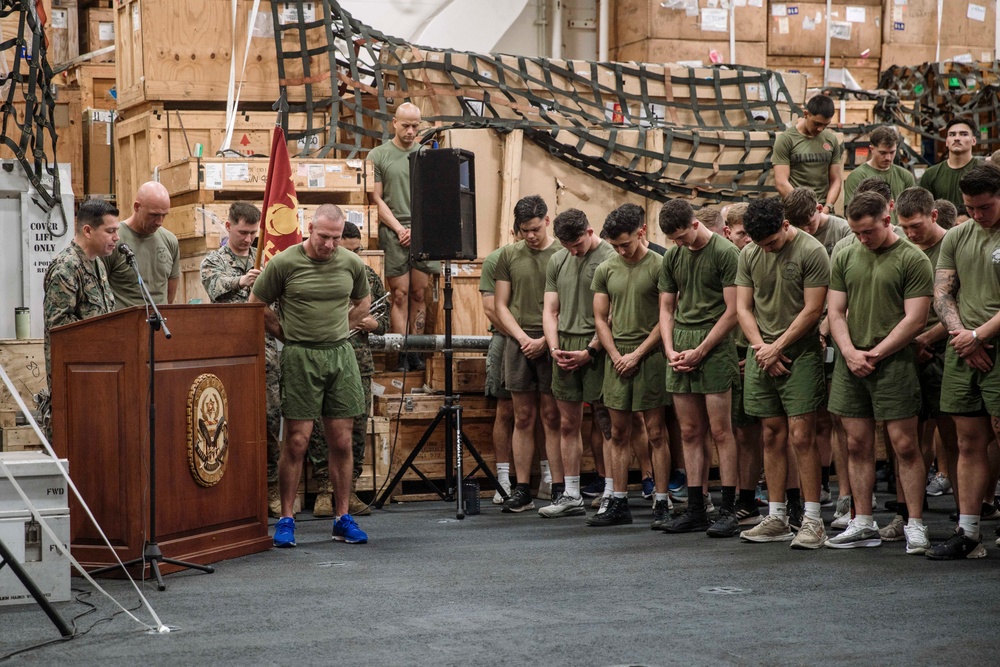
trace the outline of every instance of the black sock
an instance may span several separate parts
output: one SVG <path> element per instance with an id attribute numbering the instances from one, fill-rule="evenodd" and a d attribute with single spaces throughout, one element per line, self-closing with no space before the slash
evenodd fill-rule
<path id="1" fill-rule="evenodd" d="M 722 486 L 722 501 L 721 510 L 731 512 L 735 509 L 736 486 Z"/>
<path id="2" fill-rule="evenodd" d="M 905 503 L 901 501 L 897 501 L 897 506 L 896 513 L 903 518 L 904 523 L 908 522 L 909 516 L 908 509 Z"/>
<path id="3" fill-rule="evenodd" d="M 531 493 L 530 492 L 530 488 L 529 484 L 526 484 L 518 483 L 515 488 L 520 489 L 528 493 L 528 494 L 530 498 Z"/>
<path id="4" fill-rule="evenodd" d="M 822 466 L 821 471 L 821 484 L 823 490 L 829 492 L 830 488 L 830 480 L 831 466 Z"/>
<path id="5" fill-rule="evenodd" d="M 703 487 L 699 486 L 688 486 L 688 507 L 689 511 L 694 511 L 705 512 L 705 501 L 703 493 Z"/>
<path id="6" fill-rule="evenodd" d="M 741 489 L 739 493 L 738 507 L 750 510 L 756 510 L 755 493 L 755 489 Z"/>
<path id="7" fill-rule="evenodd" d="M 551 486 L 551 494 L 553 497 L 560 493 L 565 493 L 565 483 L 553 483 Z"/>
<path id="8" fill-rule="evenodd" d="M 796 505 L 801 505 L 801 492 L 799 488 L 793 488 L 789 489 L 786 489 L 786 501 L 789 506 Z"/>

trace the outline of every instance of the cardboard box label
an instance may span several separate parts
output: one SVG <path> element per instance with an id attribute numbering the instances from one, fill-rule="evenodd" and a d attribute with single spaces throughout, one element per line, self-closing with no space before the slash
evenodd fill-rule
<path id="1" fill-rule="evenodd" d="M 246 163 L 225 163 L 224 175 L 225 181 L 243 181 L 245 182 L 249 180 L 249 165 Z"/>
<path id="2" fill-rule="evenodd" d="M 899 6 L 895 6 L 893 9 L 893 20 L 894 24 L 897 23 L 902 24 L 904 20 L 904 16 L 903 7 Z"/>
<path id="3" fill-rule="evenodd" d="M 791 6 L 787 7 L 787 15 L 790 16 L 794 16 L 799 14 L 799 8 L 796 6 Z"/>
<path id="4" fill-rule="evenodd" d="M 787 6 L 783 4 L 772 4 L 771 10 L 772 16 L 777 17 L 783 17 L 788 15 Z"/>
<path id="5" fill-rule="evenodd" d="M 852 35 L 852 24 L 849 22 L 831 21 L 829 25 L 830 35 L 832 39 L 850 40 Z"/>
<path id="6" fill-rule="evenodd" d="M 223 163 L 206 163 L 204 166 L 204 174 L 205 188 L 209 190 L 221 190 L 223 187 Z"/>
<path id="7" fill-rule="evenodd" d="M 283 25 L 299 22 L 299 15 L 297 3 L 284 2 L 279 15 L 279 22 Z M 302 5 L 302 13 L 303 21 L 308 23 L 316 21 L 315 3 L 311 2 L 304 2 Z"/>
<path id="8" fill-rule="evenodd" d="M 967 11 L 967 17 L 971 20 L 982 22 L 985 21 L 986 15 L 986 7 L 981 5 L 969 4 Z"/>
<path id="9" fill-rule="evenodd" d="M 778 17 L 778 33 L 784 35 L 789 33 L 789 21 L 786 16 Z"/>
<path id="10" fill-rule="evenodd" d="M 52 20 L 51 27 L 55 29 L 63 29 L 67 28 L 67 10 L 63 9 L 52 9 Z"/>
<path id="11" fill-rule="evenodd" d="M 99 22 L 98 27 L 98 37 L 99 41 L 114 41 L 115 36 L 114 33 L 114 22 Z"/>
<path id="12" fill-rule="evenodd" d="M 866 23 L 866 7 L 851 6 L 846 7 L 846 21 L 852 23 Z"/>
<path id="13" fill-rule="evenodd" d="M 706 8 L 701 11 L 701 27 L 702 31 L 707 31 L 728 32 L 728 11 L 724 9 L 712 9 Z"/>
<path id="14" fill-rule="evenodd" d="M 141 29 L 141 25 L 140 4 L 136 3 L 132 5 L 131 17 L 132 27 L 133 32 L 137 32 Z"/>

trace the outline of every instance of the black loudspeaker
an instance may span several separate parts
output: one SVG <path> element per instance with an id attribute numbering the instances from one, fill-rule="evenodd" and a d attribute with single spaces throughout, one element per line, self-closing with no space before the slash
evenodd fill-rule
<path id="1" fill-rule="evenodd" d="M 461 149 L 422 149 L 410 154 L 411 214 L 410 256 L 417 260 L 474 260 L 477 256 L 474 153 Z"/>

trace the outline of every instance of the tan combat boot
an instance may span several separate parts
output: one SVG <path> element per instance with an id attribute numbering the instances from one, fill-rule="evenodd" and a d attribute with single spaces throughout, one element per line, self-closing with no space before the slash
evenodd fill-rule
<path id="1" fill-rule="evenodd" d="M 313 510 L 314 517 L 318 517 L 325 518 L 334 516 L 332 486 L 329 480 L 321 483 L 319 492 L 316 497 Z"/>
<path id="2" fill-rule="evenodd" d="M 281 511 L 281 504 L 279 486 L 277 482 L 273 482 L 268 485 L 268 513 L 270 517 L 279 518 Z"/>
<path id="3" fill-rule="evenodd" d="M 356 494 L 358 476 L 355 472 L 353 476 L 349 500 L 349 513 L 353 516 L 367 516 L 371 514 L 368 504 L 362 501 Z"/>

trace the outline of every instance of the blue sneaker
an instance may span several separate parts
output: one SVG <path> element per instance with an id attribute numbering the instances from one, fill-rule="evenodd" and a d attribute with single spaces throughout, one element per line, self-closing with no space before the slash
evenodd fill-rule
<path id="1" fill-rule="evenodd" d="M 688 497 L 687 480 L 686 473 L 675 469 L 671 474 L 668 486 L 668 492 L 674 501 L 686 501 Z"/>
<path id="2" fill-rule="evenodd" d="M 273 545 L 278 548 L 291 548 L 296 546 L 294 533 L 295 529 L 295 523 L 293 518 L 289 517 L 280 518 L 275 527 L 275 533 L 273 539 Z"/>
<path id="3" fill-rule="evenodd" d="M 587 497 L 597 497 L 602 495 L 604 490 L 605 482 L 604 478 L 598 478 L 581 489 L 582 496 Z"/>
<path id="4" fill-rule="evenodd" d="M 646 477 L 642 479 L 642 494 L 644 499 L 649 499 L 653 498 L 655 491 L 655 485 L 653 477 Z"/>
<path id="5" fill-rule="evenodd" d="M 340 517 L 340 519 L 334 522 L 332 532 L 332 538 L 336 541 L 342 541 L 351 544 L 363 544 L 367 542 L 368 538 L 367 534 L 360 529 L 350 514 L 345 514 Z"/>

